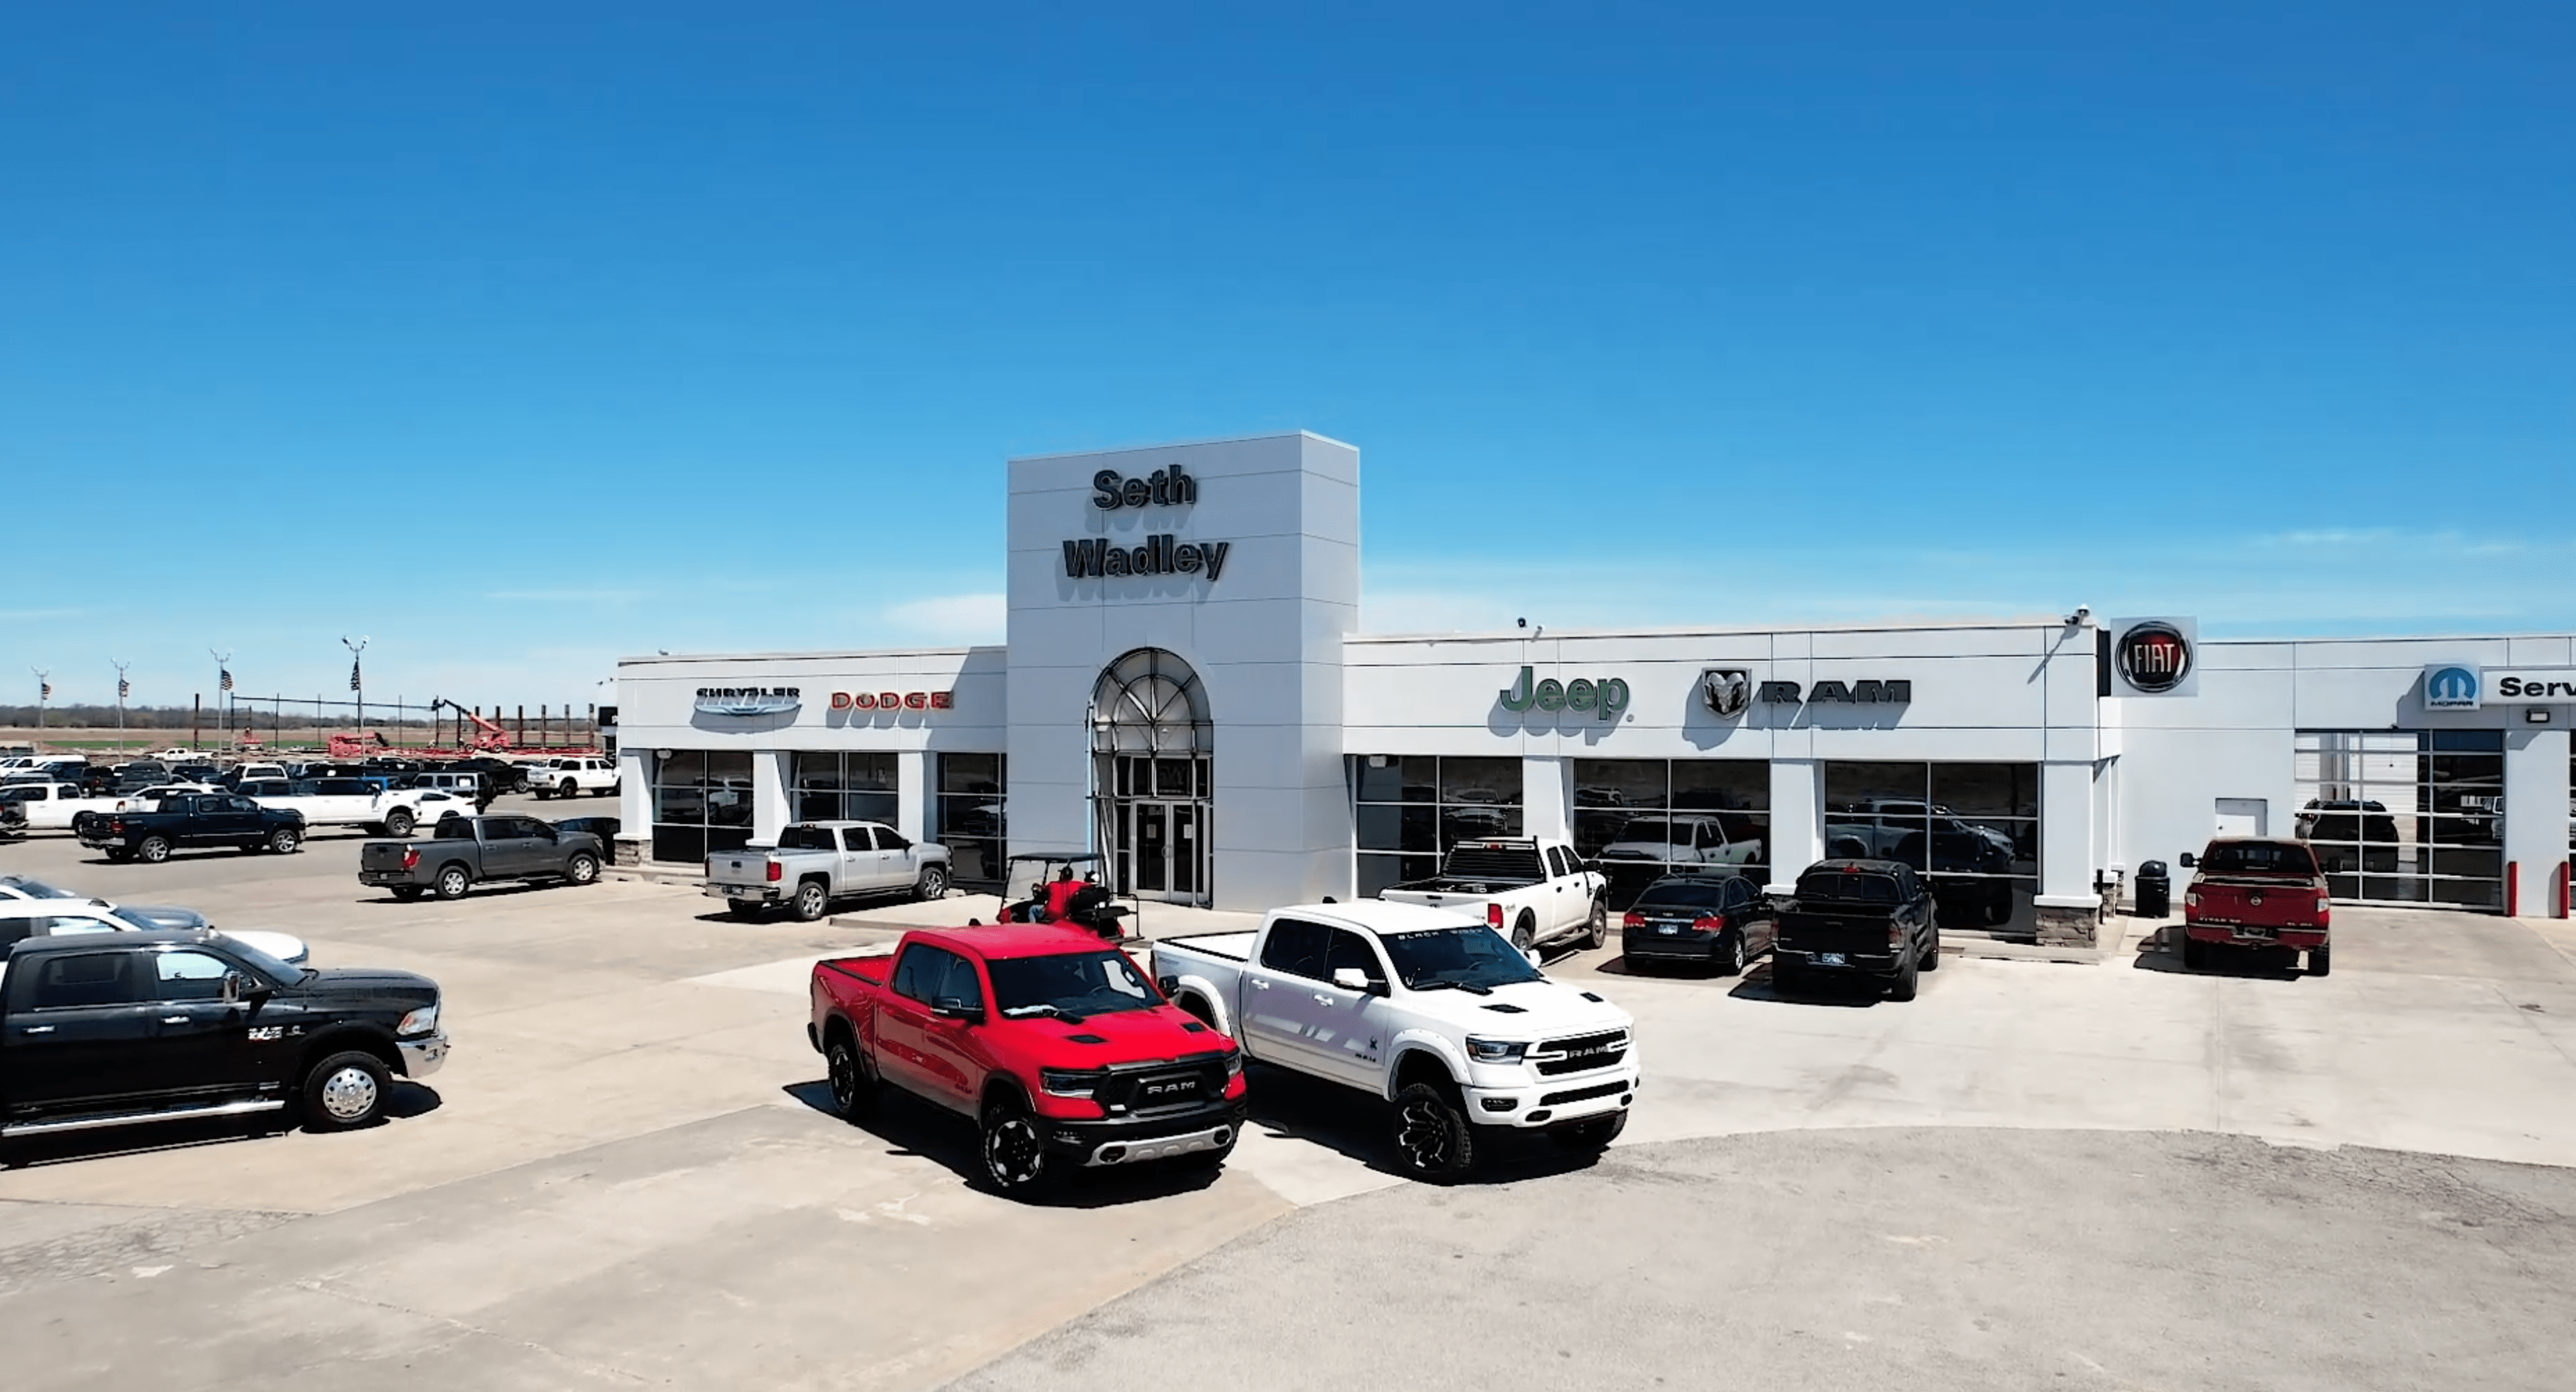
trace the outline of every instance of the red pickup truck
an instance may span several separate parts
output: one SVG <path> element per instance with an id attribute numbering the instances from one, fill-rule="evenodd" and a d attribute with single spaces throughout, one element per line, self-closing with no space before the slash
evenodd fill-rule
<path id="1" fill-rule="evenodd" d="M 2330 901 L 2327 883 L 2308 844 L 2297 840 L 2266 838 L 2224 838 L 2211 841 L 2196 862 L 2188 853 L 2179 858 L 2181 867 L 2196 871 L 2185 895 L 2183 956 L 2187 967 L 2202 968 L 2215 948 L 2307 952 L 2309 973 L 2322 976 L 2330 972 Z"/>
<path id="2" fill-rule="evenodd" d="M 826 1057 L 833 1102 L 846 1118 L 863 1116 L 881 1087 L 895 1087 L 978 1121 L 985 1171 L 1002 1192 L 1028 1196 L 1076 1170 L 1162 1160 L 1221 1166 L 1239 1135 L 1247 1113 L 1241 1059 L 1234 1041 L 1172 1005 L 1126 955 L 1091 933 L 1047 924 L 909 931 L 891 955 L 818 961 L 812 972 L 809 1043 Z"/>

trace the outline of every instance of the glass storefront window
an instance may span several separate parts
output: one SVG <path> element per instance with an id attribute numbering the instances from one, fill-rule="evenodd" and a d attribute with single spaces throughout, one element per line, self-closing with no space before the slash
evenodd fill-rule
<path id="1" fill-rule="evenodd" d="M 934 839 L 951 849 L 953 880 L 963 886 L 999 888 L 1004 875 L 1007 852 L 1006 821 L 1006 755 L 944 752 L 937 759 Z"/>
<path id="2" fill-rule="evenodd" d="M 1392 884 L 1436 876 L 1445 850 L 1461 840 L 1523 833 L 1521 761 L 1515 758 L 1370 755 L 1352 757 L 1352 776 L 1358 851 L 1357 893 L 1365 899 Z"/>
<path id="3" fill-rule="evenodd" d="M 697 863 L 713 852 L 739 849 L 748 843 L 753 825 L 752 756 L 749 752 L 676 751 L 669 757 L 656 760 L 652 778 L 651 858 L 660 862 Z"/>
<path id="4" fill-rule="evenodd" d="M 1824 835 L 1826 857 L 1888 859 L 1910 865 L 1930 880 L 1943 923 L 1962 928 L 2032 929 L 2039 855 L 2038 770 L 2036 764 L 1838 761 L 1825 764 Z"/>
<path id="5" fill-rule="evenodd" d="M 2325 870 L 2332 898 L 2364 903 L 2433 904 L 2493 909 L 2503 906 L 2503 732 L 2494 730 L 2302 731 L 2296 736 L 2295 774 L 2298 805 L 2292 833 L 2309 842 Z"/>
<path id="6" fill-rule="evenodd" d="M 1769 873 L 1769 766 L 1765 760 L 1574 760 L 1575 845 L 1579 855 L 1601 861 L 1610 884 L 1610 907 L 1624 911 L 1652 882 L 1669 874 L 1740 873 L 1765 881 Z"/>
<path id="7" fill-rule="evenodd" d="M 891 752 L 875 753 L 801 753 L 794 755 L 791 774 L 791 811 L 797 821 L 859 820 L 894 825 L 899 817 L 900 794 L 897 756 Z"/>

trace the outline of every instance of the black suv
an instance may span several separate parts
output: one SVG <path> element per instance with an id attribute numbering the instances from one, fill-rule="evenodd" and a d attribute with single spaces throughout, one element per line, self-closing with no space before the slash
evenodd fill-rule
<path id="1" fill-rule="evenodd" d="M 396 1074 L 418 1079 L 438 1070 L 447 1052 L 437 983 L 409 972 L 350 969 L 318 970 L 287 965 L 219 932 L 202 930 L 37 937 L 9 944 L 4 991 L 0 991 L 0 1137 L 296 1109 L 311 1130 L 342 1130 L 381 1118 Z"/>

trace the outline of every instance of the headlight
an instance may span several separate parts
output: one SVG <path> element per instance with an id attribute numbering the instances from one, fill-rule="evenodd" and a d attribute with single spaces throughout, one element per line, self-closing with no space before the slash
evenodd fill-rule
<path id="1" fill-rule="evenodd" d="M 412 1010 L 401 1019 L 396 1028 L 397 1035 L 404 1037 L 433 1033 L 437 1027 L 441 1004 L 434 1002 L 429 1005 Z"/>
<path id="2" fill-rule="evenodd" d="M 1525 1042 L 1515 1042 L 1471 1037 L 1466 1041 L 1471 1060 L 1481 1063 L 1506 1064 L 1520 1062 L 1530 1045 Z"/>
<path id="3" fill-rule="evenodd" d="M 1067 1097 L 1092 1098 L 1105 1075 L 1096 1071 L 1041 1069 L 1040 1074 L 1041 1089 L 1050 1094 Z"/>
<path id="4" fill-rule="evenodd" d="M 1241 1076 L 1243 1069 L 1243 1059 L 1239 1050 L 1226 1055 L 1226 1066 L 1229 1079 Z"/>

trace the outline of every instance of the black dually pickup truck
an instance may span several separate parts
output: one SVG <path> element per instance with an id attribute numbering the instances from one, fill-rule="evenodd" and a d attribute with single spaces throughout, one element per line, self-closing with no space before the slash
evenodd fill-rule
<path id="1" fill-rule="evenodd" d="M 307 829 L 301 812 L 267 808 L 245 796 L 230 793 L 182 794 L 162 799 L 155 809 L 78 813 L 72 827 L 82 845 L 103 850 L 111 861 L 139 860 L 159 864 L 178 848 L 209 845 L 230 846 L 249 851 L 296 852 Z"/>
<path id="2" fill-rule="evenodd" d="M 436 982 L 405 971 L 295 968 L 214 930 L 31 937 L 10 948 L 0 980 L 0 1138 L 116 1126 L 297 1110 L 310 1130 L 341 1130 L 368 1124 L 382 1116 L 395 1074 L 417 1079 L 436 1071 L 448 1052 Z"/>
<path id="3" fill-rule="evenodd" d="M 1784 994 L 1812 981 L 1838 977 L 1870 980 L 1896 1001 L 1910 1001 L 1917 995 L 1919 972 L 1937 969 L 1941 944 L 1933 897 L 1916 870 L 1900 862 L 1872 859 L 1828 859 L 1812 865 L 1800 875 L 1793 897 L 1780 909 L 1774 946 L 1773 987 Z"/>

